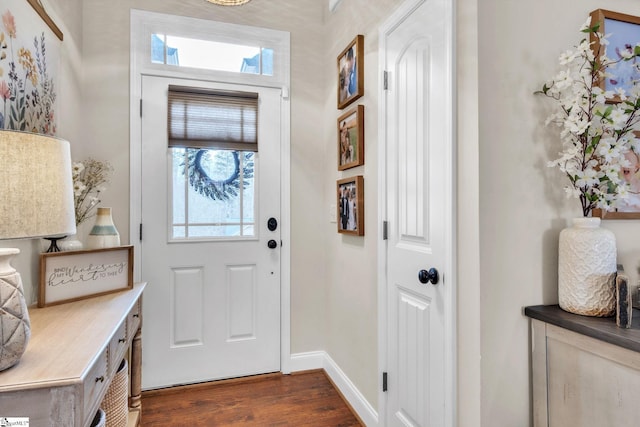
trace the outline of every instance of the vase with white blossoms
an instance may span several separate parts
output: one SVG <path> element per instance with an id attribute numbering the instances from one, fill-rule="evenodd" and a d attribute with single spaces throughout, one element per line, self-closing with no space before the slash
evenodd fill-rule
<path id="1" fill-rule="evenodd" d="M 549 167 L 556 167 L 569 179 L 565 189 L 567 197 L 579 199 L 583 217 L 574 219 L 572 226 L 560 232 L 559 245 L 558 295 L 561 308 L 573 313 L 595 316 L 609 316 L 615 313 L 614 279 L 617 270 L 615 235 L 601 226 L 599 218 L 592 218 L 593 211 L 597 209 L 602 212 L 615 211 L 629 196 L 630 185 L 624 174 L 631 166 L 628 154 L 640 155 L 640 141 L 634 133 L 640 128 L 640 82 L 634 80 L 627 85 L 608 90 L 605 82 L 616 82 L 614 65 L 624 62 L 634 63 L 640 52 L 640 44 L 615 50 L 615 57 L 607 57 L 608 35 L 599 32 L 602 23 L 589 20 L 580 28 L 583 38 L 578 45 L 560 55 L 561 71 L 537 92 L 554 100 L 557 108 L 546 122 L 559 126 L 562 145 L 559 157 L 549 163 Z"/>

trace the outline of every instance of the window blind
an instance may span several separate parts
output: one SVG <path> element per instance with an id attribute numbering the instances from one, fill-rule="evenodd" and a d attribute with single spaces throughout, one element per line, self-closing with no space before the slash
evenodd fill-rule
<path id="1" fill-rule="evenodd" d="M 210 90 L 210 89 L 170 85 L 168 97 L 168 147 L 208 148 L 247 151 L 258 151 L 257 131 L 258 119 L 258 94 L 247 92 Z"/>

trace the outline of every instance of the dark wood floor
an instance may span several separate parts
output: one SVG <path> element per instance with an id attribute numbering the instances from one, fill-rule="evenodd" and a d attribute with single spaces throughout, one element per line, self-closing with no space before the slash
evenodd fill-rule
<path id="1" fill-rule="evenodd" d="M 143 392 L 142 397 L 142 427 L 165 426 L 312 426 L 342 427 L 362 425 L 339 394 L 322 369 L 289 375 L 271 374 L 236 380 L 222 381 Z"/>

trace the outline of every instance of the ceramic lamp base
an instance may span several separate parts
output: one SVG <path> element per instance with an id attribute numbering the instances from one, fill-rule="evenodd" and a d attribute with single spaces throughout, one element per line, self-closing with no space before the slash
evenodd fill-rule
<path id="1" fill-rule="evenodd" d="M 10 265 L 11 259 L 19 253 L 19 249 L 7 248 L 0 248 L 0 371 L 6 370 L 18 362 L 26 349 L 30 336 L 30 322 L 20 274 Z"/>

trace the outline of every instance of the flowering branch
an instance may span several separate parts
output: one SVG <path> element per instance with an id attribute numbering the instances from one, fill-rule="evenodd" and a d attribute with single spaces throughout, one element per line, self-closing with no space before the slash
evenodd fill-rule
<path id="1" fill-rule="evenodd" d="M 568 177 L 570 184 L 565 187 L 567 196 L 580 199 L 583 215 L 587 218 L 596 207 L 608 211 L 616 209 L 620 200 L 628 198 L 629 184 L 622 177 L 625 168 L 630 167 L 630 160 L 625 156 L 629 153 L 640 153 L 640 142 L 633 133 L 640 121 L 640 88 L 637 80 L 632 80 L 629 92 L 619 86 L 615 91 L 605 91 L 599 86 L 600 82 L 614 77 L 608 70 L 615 68 L 616 64 L 630 60 L 640 55 L 640 44 L 618 51 L 619 59 L 607 58 L 604 50 L 608 44 L 608 36 L 598 32 L 600 23 L 591 26 L 590 19 L 580 28 L 581 32 L 592 36 L 597 41 L 591 42 L 585 38 L 572 50 L 564 52 L 559 59 L 560 65 L 564 67 L 551 82 L 544 84 L 541 91 L 535 92 L 556 100 L 558 110 L 547 119 L 547 124 L 554 123 L 560 127 L 563 149 L 558 159 L 548 162 L 550 167 L 557 167 Z M 592 45 L 599 46 L 598 51 L 594 53 Z M 619 102 L 613 101 L 617 97 Z"/>
<path id="2" fill-rule="evenodd" d="M 93 215 L 93 211 L 101 201 L 99 195 L 107 189 L 103 185 L 109 182 L 109 176 L 113 169 L 109 163 L 98 161 L 90 158 L 82 162 L 73 162 L 72 176 L 74 187 L 74 197 L 76 224 L 76 227 Z"/>

